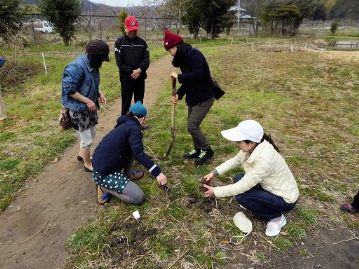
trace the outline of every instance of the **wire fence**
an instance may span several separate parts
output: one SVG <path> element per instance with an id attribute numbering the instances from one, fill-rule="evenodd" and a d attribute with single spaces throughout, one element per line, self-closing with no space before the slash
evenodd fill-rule
<path id="1" fill-rule="evenodd" d="M 114 42 L 118 37 L 122 35 L 119 24 L 119 17 L 116 15 L 83 14 L 79 16 L 75 26 L 76 31 L 72 43 L 82 45 L 93 39 L 101 39 L 110 42 Z M 160 42 L 163 38 L 163 30 L 168 28 L 173 31 L 178 32 L 187 39 L 192 37 L 185 25 L 183 25 L 179 28 L 180 23 L 177 17 L 172 16 L 164 17 L 150 17 L 138 16 L 140 27 L 138 35 L 143 38 L 148 42 Z M 46 23 L 46 17 L 42 14 L 26 14 L 22 26 L 21 34 L 24 45 L 39 44 L 49 44 L 62 42 L 62 37 L 53 30 L 44 30 L 44 23 Z M 299 30 L 299 34 L 304 35 L 315 35 L 322 36 L 330 33 L 330 28 L 331 22 L 304 21 Z M 219 37 L 230 38 L 254 36 L 255 35 L 253 22 L 247 21 L 243 21 L 231 27 L 230 31 L 221 34 Z M 355 33 L 359 35 L 358 21 L 342 20 L 339 24 L 338 33 L 342 33 L 346 34 Z M 199 33 L 199 38 L 209 38 L 208 34 L 202 28 Z M 259 33 L 265 30 L 260 25 Z M 2 42 L 4 46 L 7 42 Z"/>
<path id="2" fill-rule="evenodd" d="M 75 40 L 79 42 L 85 42 L 91 39 L 101 39 L 109 41 L 114 41 L 120 35 L 122 35 L 119 24 L 118 17 L 114 15 L 97 15 L 83 14 L 85 15 L 80 15 L 75 25 L 76 32 L 75 35 Z M 177 30 L 179 23 L 178 18 L 170 17 L 139 17 L 138 19 L 140 24 L 139 35 L 140 36 L 149 41 L 155 41 L 163 38 L 163 29 L 168 28 Z M 47 23 L 44 15 L 40 14 L 27 14 L 23 23 L 22 33 L 30 39 L 34 43 L 39 43 L 52 40 L 53 42 L 60 38 L 54 34 L 54 29 L 50 27 L 49 30 L 44 29 L 43 24 Z M 46 37 L 45 34 L 53 34 Z"/>

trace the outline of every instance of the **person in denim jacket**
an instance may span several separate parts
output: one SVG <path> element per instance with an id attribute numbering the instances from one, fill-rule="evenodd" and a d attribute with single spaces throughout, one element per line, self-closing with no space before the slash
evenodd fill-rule
<path id="1" fill-rule="evenodd" d="M 106 103 L 105 96 L 99 91 L 100 78 L 99 69 L 104 61 L 109 61 L 109 47 L 106 42 L 99 40 L 91 40 L 86 46 L 86 54 L 81 55 L 65 67 L 62 80 L 62 105 L 69 109 L 72 126 L 77 132 L 80 138 L 80 150 L 77 159 L 84 162 L 84 170 L 87 172 L 92 172 L 92 164 L 90 154 L 90 148 L 96 133 L 96 127 L 98 120 L 97 110 L 100 109 L 99 103 Z"/>

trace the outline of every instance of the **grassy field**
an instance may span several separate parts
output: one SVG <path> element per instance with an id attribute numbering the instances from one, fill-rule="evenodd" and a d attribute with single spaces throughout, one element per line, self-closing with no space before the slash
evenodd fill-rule
<path id="1" fill-rule="evenodd" d="M 3 69 L 8 68 L 9 72 L 7 76 L 1 77 L 1 87 L 8 117 L 5 125 L 0 125 L 0 211 L 7 207 L 17 191 L 24 187 L 26 180 L 35 177 L 47 163 L 56 160 L 62 153 L 76 138 L 73 131 L 61 132 L 58 126 L 58 118 L 60 109 L 61 79 L 64 66 L 84 51 L 83 47 L 56 45 L 35 46 L 19 50 L 14 59 L 10 50 L 0 49 L 0 54 L 6 57 L 8 61 Z M 111 62 L 103 64 L 101 71 L 102 78 L 101 89 L 110 102 L 120 95 L 118 73 L 113 54 L 111 52 Z M 155 60 L 166 52 L 157 44 L 150 44 L 151 60 Z M 48 71 L 48 76 L 44 73 L 41 52 L 44 52 Z M 16 65 L 12 62 L 16 58 Z"/>
<path id="2" fill-rule="evenodd" d="M 310 255 L 303 243 L 309 234 L 319 229 L 346 227 L 357 229 L 359 225 L 357 220 L 339 212 L 338 205 L 353 196 L 358 189 L 359 135 L 358 109 L 359 105 L 359 61 L 346 61 L 345 57 L 331 58 L 317 52 L 295 52 L 281 51 L 273 52 L 259 47 L 253 50 L 250 44 L 235 42 L 221 42 L 198 45 L 207 57 L 214 76 L 224 88 L 226 95 L 216 103 L 202 126 L 214 146 L 215 158 L 212 164 L 196 168 L 192 163 L 183 161 L 181 157 L 185 151 L 191 149 L 191 140 L 186 131 L 186 110 L 183 102 L 177 106 L 177 142 L 169 159 L 162 158 L 167 148 L 165 141 L 170 141 L 170 107 L 167 103 L 171 85 L 166 85 L 156 105 L 157 109 L 152 109 L 149 125 L 156 126 L 155 131 L 145 132 L 146 151 L 157 159 L 170 181 L 171 192 L 165 194 L 148 175 L 138 183 L 145 191 L 147 201 L 142 206 L 129 206 L 115 200 L 102 210 L 97 219 L 80 229 L 70 237 L 66 245 L 71 253 L 67 264 L 68 268 L 219 268 L 226 264 L 266 264 L 273 252 L 283 252 L 295 246 L 302 257 Z M 264 236 L 265 223 L 254 219 L 254 231 L 247 238 L 233 225 L 232 216 L 240 210 L 233 199 L 208 200 L 203 198 L 198 181 L 218 164 L 237 153 L 236 146 L 223 139 L 220 134 L 221 130 L 235 126 L 240 120 L 255 119 L 262 123 L 266 131 L 273 136 L 299 183 L 301 196 L 295 209 L 288 214 L 289 223 L 278 238 L 271 239 Z M 214 184 L 227 184 L 239 169 L 220 177 Z M 136 221 L 130 217 L 132 212 L 137 209 L 141 212 L 141 221 Z M 282 39 L 274 42 L 293 42 Z"/>

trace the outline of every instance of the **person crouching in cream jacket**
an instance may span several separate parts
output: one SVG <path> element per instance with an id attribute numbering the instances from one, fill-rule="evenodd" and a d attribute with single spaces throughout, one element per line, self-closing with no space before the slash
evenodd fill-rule
<path id="1" fill-rule="evenodd" d="M 267 221 L 266 236 L 275 236 L 279 234 L 281 229 L 286 223 L 286 219 L 283 213 L 293 209 L 299 196 L 299 191 L 296 181 L 284 159 L 279 153 L 278 147 L 274 144 L 270 137 L 265 134 L 261 125 L 257 122 L 253 120 L 246 120 L 239 123 L 237 127 L 227 130 L 221 132 L 222 136 L 228 140 L 237 142 L 240 149 L 240 151 L 236 156 L 228 160 L 217 167 L 210 173 L 204 176 L 204 180 L 209 182 L 213 177 L 223 174 L 241 164 L 246 174 L 240 174 L 234 177 L 235 183 L 219 187 L 213 187 L 203 184 L 207 190 L 204 195 L 207 197 L 220 197 L 235 196 L 237 202 L 258 217 Z M 247 218 L 245 222 L 250 222 Z"/>

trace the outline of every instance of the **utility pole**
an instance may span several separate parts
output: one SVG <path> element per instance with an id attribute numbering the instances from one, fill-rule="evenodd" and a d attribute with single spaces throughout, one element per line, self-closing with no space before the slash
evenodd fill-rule
<path id="1" fill-rule="evenodd" d="M 237 9 L 238 7 L 237 16 L 237 20 L 238 28 L 238 32 L 239 34 L 240 22 L 240 17 L 241 13 L 240 8 L 241 10 L 240 5 L 240 0 L 237 0 Z"/>
<path id="2" fill-rule="evenodd" d="M 179 20 L 177 33 L 178 35 L 181 29 L 181 18 L 182 14 L 181 16 L 182 6 L 182 2 L 183 1 L 179 0 L 179 16 L 178 20 Z"/>

